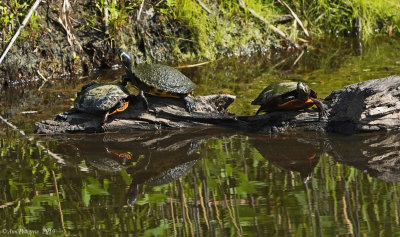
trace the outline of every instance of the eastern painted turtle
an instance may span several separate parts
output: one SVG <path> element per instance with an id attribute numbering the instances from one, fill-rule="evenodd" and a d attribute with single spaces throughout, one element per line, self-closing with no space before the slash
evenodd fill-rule
<path id="1" fill-rule="evenodd" d="M 305 83 L 301 82 L 282 82 L 278 83 L 273 83 L 266 87 L 260 94 L 252 103 L 254 105 L 260 105 L 260 107 L 256 113 L 257 115 L 261 112 L 283 111 L 296 110 L 306 109 L 316 105 L 319 110 L 319 118 L 326 115 L 326 106 L 322 102 L 317 99 L 317 93 L 313 90 L 308 87 Z"/>
<path id="2" fill-rule="evenodd" d="M 179 71 L 174 68 L 165 65 L 155 64 L 134 65 L 131 56 L 121 48 L 118 48 L 118 53 L 120 60 L 127 70 L 129 76 L 134 87 L 137 88 L 146 108 L 149 109 L 147 100 L 144 94 L 163 97 L 169 97 L 182 98 L 186 103 L 186 110 L 190 112 L 195 109 L 195 104 L 191 93 L 197 86 L 187 77 Z"/>

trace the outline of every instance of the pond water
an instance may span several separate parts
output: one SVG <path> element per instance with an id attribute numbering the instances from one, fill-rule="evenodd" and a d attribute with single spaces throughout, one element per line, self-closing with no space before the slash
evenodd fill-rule
<path id="1" fill-rule="evenodd" d="M 1 90 L 0 114 L 24 131 L 26 137 L 0 122 L 0 235 L 14 234 L 91 236 L 96 235 L 171 236 L 334 236 L 342 235 L 361 236 L 400 236 L 400 133 L 345 135 L 337 134 L 319 134 L 302 132 L 275 135 L 234 131 L 218 127 L 199 127 L 187 129 L 120 133 L 41 136 L 33 134 L 35 121 L 51 118 L 56 114 L 70 108 L 76 92 L 85 84 L 96 79 L 100 81 L 117 81 L 123 72 L 119 70 L 94 72 L 86 78 L 70 79 L 55 79 L 46 83 L 29 87 Z M 281 80 L 306 82 L 323 97 L 327 96 L 331 91 L 356 82 L 400 74 L 400 39 L 378 38 L 364 43 L 363 47 L 352 40 L 331 39 L 317 42 L 304 53 L 277 52 L 272 55 L 223 59 L 200 67 L 181 69 L 199 85 L 195 95 L 226 93 L 237 95 L 237 100 L 230 106 L 230 111 L 242 115 L 254 114 L 258 107 L 249 104 L 268 83 Z"/>

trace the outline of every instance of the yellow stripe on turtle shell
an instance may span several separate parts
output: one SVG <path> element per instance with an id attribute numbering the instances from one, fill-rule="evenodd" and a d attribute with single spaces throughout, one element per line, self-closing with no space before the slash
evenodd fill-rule
<path id="1" fill-rule="evenodd" d="M 155 96 L 163 97 L 167 97 L 180 98 L 180 95 L 175 93 L 162 90 L 156 88 L 152 88 L 147 92 L 145 93 Z"/>

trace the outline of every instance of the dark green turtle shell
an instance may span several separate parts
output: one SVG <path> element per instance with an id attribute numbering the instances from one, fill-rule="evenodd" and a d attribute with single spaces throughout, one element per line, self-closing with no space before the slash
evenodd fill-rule
<path id="1" fill-rule="evenodd" d="M 186 94 L 191 92 L 195 90 L 196 86 L 189 78 L 176 69 L 169 66 L 157 64 L 144 64 L 142 65 L 132 66 L 131 70 L 134 75 L 142 82 L 152 87 L 165 91 L 180 94 Z"/>
<path id="2" fill-rule="evenodd" d="M 117 83 L 92 83 L 87 85 L 82 88 L 81 92 L 78 93 L 77 97 L 74 102 L 74 108 L 80 111 L 90 113 L 104 113 L 114 108 L 119 104 L 122 99 L 126 99 L 129 95 L 129 91 L 123 86 Z"/>
<path id="3" fill-rule="evenodd" d="M 251 104 L 254 105 L 261 105 L 274 98 L 288 92 L 296 90 L 298 82 L 280 82 L 278 83 L 273 83 L 266 87 L 259 95 Z"/>

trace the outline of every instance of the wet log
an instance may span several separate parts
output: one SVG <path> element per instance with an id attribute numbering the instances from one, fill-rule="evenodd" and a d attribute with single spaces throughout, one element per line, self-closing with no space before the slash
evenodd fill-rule
<path id="1" fill-rule="evenodd" d="M 108 132 L 139 130 L 153 130 L 169 128 L 181 128 L 204 125 L 219 125 L 247 131 L 256 131 L 266 133 L 276 133 L 293 129 L 323 132 L 335 132 L 351 134 L 364 132 L 387 131 L 400 130 L 400 76 L 391 76 L 386 78 L 362 82 L 347 86 L 342 89 L 333 91 L 324 101 L 328 108 L 328 117 L 319 119 L 317 110 L 274 112 L 256 116 L 236 116 L 226 111 L 228 107 L 234 100 L 236 96 L 228 95 L 220 95 L 200 96 L 195 98 L 196 110 L 191 113 L 186 112 L 183 100 L 170 98 L 148 97 L 151 112 L 144 110 L 141 99 L 135 99 L 126 111 L 112 116 L 106 124 L 102 123 L 103 116 L 87 114 L 72 110 L 57 115 L 54 120 L 48 120 L 36 123 L 37 128 L 36 133 L 69 133 L 82 132 L 86 133 L 95 132 Z"/>

